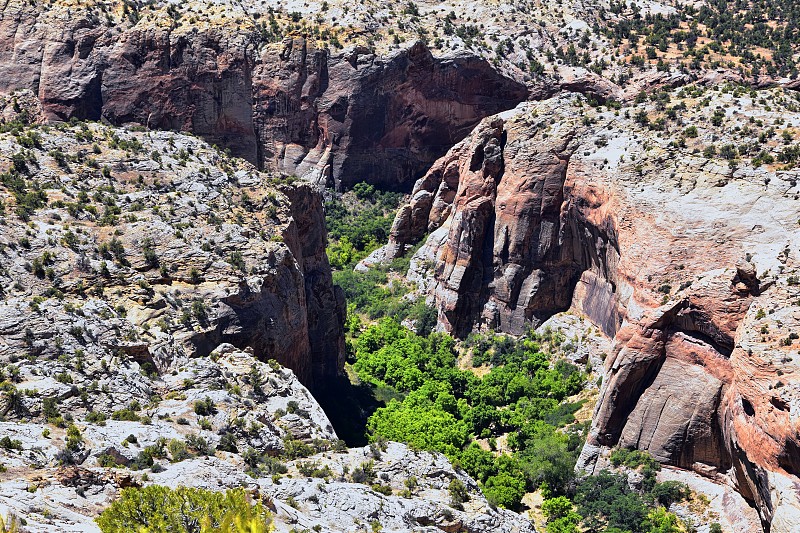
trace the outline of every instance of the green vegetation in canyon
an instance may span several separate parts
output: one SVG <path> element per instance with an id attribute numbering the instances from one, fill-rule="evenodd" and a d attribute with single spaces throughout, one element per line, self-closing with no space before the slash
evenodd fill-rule
<path id="1" fill-rule="evenodd" d="M 383 193 L 359 187 L 343 199 L 330 202 L 327 212 L 331 241 L 328 253 L 335 270 L 334 277 L 348 295 L 349 315 L 347 324 L 348 370 L 353 383 L 346 395 L 353 405 L 368 397 L 368 410 L 361 403 L 362 424 L 346 424 L 345 438 L 361 443 L 364 436 L 377 443 L 389 440 L 403 442 L 415 449 L 442 452 L 479 482 L 490 503 L 520 511 L 524 494 L 541 489 L 545 499 L 542 507 L 548 533 L 569 533 L 578 531 L 664 533 L 684 531 L 677 517 L 665 509 L 670 503 L 689 497 L 684 484 L 655 482 L 655 473 L 661 466 L 646 453 L 618 450 L 612 458 L 615 465 L 638 471 L 643 479 L 637 490 L 630 487 L 625 474 L 604 471 L 597 476 L 576 479 L 574 469 L 588 426 L 575 420 L 574 414 L 584 403 L 574 399 L 586 385 L 590 368 L 581 368 L 566 358 L 572 346 L 563 334 L 548 329 L 518 338 L 499 334 L 474 334 L 460 342 L 446 333 L 430 332 L 436 317 L 432 309 L 404 298 L 412 289 L 403 276 L 408 267 L 408 258 L 364 271 L 353 270 L 354 265 L 380 244 L 372 235 L 387 235 L 390 210 L 397 200 Z M 450 487 L 454 507 L 465 504 L 457 487 Z M 414 331 L 400 322 L 409 318 L 417 326 Z M 364 237 L 360 228 L 373 228 Z M 342 420 L 334 420 L 341 434 Z M 422 315 L 415 314 L 414 309 L 424 309 Z"/>

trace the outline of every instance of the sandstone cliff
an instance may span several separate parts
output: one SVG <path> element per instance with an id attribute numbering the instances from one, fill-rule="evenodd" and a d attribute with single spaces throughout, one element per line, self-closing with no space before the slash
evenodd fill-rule
<path id="1" fill-rule="evenodd" d="M 800 123 L 785 92 L 759 92 L 737 100 L 738 112 L 723 114 L 723 128 L 705 127 L 713 110 L 730 108 L 732 97 L 726 90 L 672 93 L 676 116 L 664 121 L 665 105 L 643 103 L 618 110 L 589 108 L 581 98 L 560 97 L 485 119 L 470 136 L 453 148 L 416 184 L 409 203 L 399 210 L 386 251 L 390 259 L 427 234 L 426 241 L 412 259 L 409 275 L 438 310 L 440 328 L 462 335 L 478 326 L 519 333 L 558 311 L 570 309 L 589 318 L 614 340 L 614 349 L 606 361 L 606 378 L 581 466 L 591 471 L 610 446 L 624 445 L 649 451 L 662 462 L 689 469 L 730 484 L 758 508 L 765 529 L 784 532 L 797 530 L 800 511 L 798 456 L 797 331 L 798 196 L 796 172 L 747 160 L 746 140 L 760 135 L 760 125 L 781 118 L 789 129 Z M 761 147 L 781 158 L 782 142 L 767 140 Z M 740 135 L 746 139 L 740 147 L 724 145 Z M 709 98 L 698 106 L 697 92 Z"/>
<path id="2" fill-rule="evenodd" d="M 453 53 L 436 59 L 421 42 L 382 59 L 364 48 L 356 48 L 337 57 L 328 58 L 326 52 L 309 50 L 306 41 L 295 39 L 282 44 L 279 55 L 273 46 L 262 57 L 263 70 L 256 73 L 256 120 L 263 149 L 261 160 L 267 166 L 273 165 L 289 173 L 307 176 L 340 189 L 364 181 L 388 188 L 405 189 L 454 143 L 466 136 L 482 117 L 513 107 L 528 95 L 525 87 L 496 73 L 487 62 L 467 53 Z M 298 72 L 286 81 L 282 71 Z"/>
<path id="3" fill-rule="evenodd" d="M 0 94 L 29 88 L 41 99 L 44 112 L 50 119 L 104 119 L 114 124 L 137 123 L 151 128 L 191 132 L 265 168 L 308 177 L 313 181 L 342 188 L 364 181 L 404 190 L 453 144 L 465 136 L 482 117 L 513 107 L 528 96 L 524 85 L 498 74 L 487 61 L 467 52 L 450 52 L 436 59 L 421 42 L 381 58 L 362 46 L 333 53 L 304 38 L 291 36 L 276 44 L 264 41 L 253 16 L 240 5 L 227 6 L 218 16 L 202 23 L 194 17 L 170 15 L 167 9 L 155 10 L 135 21 L 109 14 L 104 21 L 88 3 L 85 11 L 58 4 L 49 9 L 20 0 L 6 2 L 0 18 Z M 198 6 L 198 11 L 215 10 L 211 4 Z"/>

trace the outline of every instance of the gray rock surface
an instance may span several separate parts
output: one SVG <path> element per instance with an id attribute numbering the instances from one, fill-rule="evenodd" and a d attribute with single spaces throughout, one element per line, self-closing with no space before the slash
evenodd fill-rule
<path id="1" fill-rule="evenodd" d="M 164 372 L 192 357 L 207 355 L 222 342 L 252 349 L 257 359 L 274 359 L 292 368 L 309 387 L 337 375 L 344 363 L 344 304 L 341 292 L 334 289 L 325 251 L 326 241 L 321 196 L 306 185 L 286 186 L 241 160 L 228 158 L 194 137 L 163 132 L 133 132 L 94 124 L 41 131 L 41 140 L 25 154 L 27 189 L 41 187 L 50 204 L 28 215 L 28 224 L 13 213 L 15 202 L 9 191 L 1 197 L 9 207 L 0 241 L 0 279 L 4 297 L 0 303 L 0 359 L 18 363 L 21 373 L 31 374 L 29 357 L 38 357 L 43 379 L 66 371 L 75 352 L 95 372 L 84 382 L 72 382 L 79 389 L 92 383 L 115 391 L 109 403 L 124 404 L 131 400 L 127 391 L 137 387 L 143 395 L 148 386 L 137 370 Z M 118 388 L 104 376 L 101 362 L 129 366 L 128 387 Z M 13 134 L 0 135 L 0 164 L 7 169 L 12 155 L 24 150 Z M 76 396 L 63 386 L 60 395 Z"/>
<path id="2" fill-rule="evenodd" d="M 369 447 L 352 449 L 342 453 L 327 452 L 287 463 L 288 473 L 274 478 L 254 478 L 245 474 L 240 456 L 218 452 L 216 457 L 195 458 L 171 464 L 165 463 L 163 472 L 149 473 L 147 482 L 142 481 L 140 473 L 96 468 L 71 467 L 53 471 L 45 470 L 24 479 L 0 481 L 0 513 L 14 512 L 25 516 L 28 523 L 24 530 L 37 533 L 52 531 L 99 532 L 91 519 L 116 497 L 121 487 L 150 483 L 173 487 L 188 486 L 217 491 L 241 487 L 257 492 L 273 511 L 278 532 L 288 532 L 294 528 L 318 528 L 328 532 L 371 531 L 374 523 L 380 524 L 384 531 L 396 533 L 407 532 L 464 531 L 471 533 L 494 531 L 502 533 L 536 533 L 529 519 L 510 511 L 491 508 L 474 481 L 461 471 L 455 470 L 442 454 L 410 451 L 405 445 L 389 442 L 379 454 Z M 453 507 L 447 486 L 454 478 L 466 484 L 469 499 L 461 508 Z M 371 461 L 374 481 L 383 488 L 378 492 L 369 484 L 352 482 L 351 475 L 354 470 Z M 305 477 L 298 469 L 305 463 L 328 465 L 331 474 L 324 478 Z"/>

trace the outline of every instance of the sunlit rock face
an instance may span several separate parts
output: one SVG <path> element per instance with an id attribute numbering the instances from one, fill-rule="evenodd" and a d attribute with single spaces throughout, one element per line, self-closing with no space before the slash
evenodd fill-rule
<path id="1" fill-rule="evenodd" d="M 796 173 L 743 163 L 738 169 L 719 157 L 702 156 L 701 148 L 713 140 L 721 144 L 735 140 L 701 127 L 714 105 L 726 105 L 729 96 L 712 93 L 712 107 L 698 109 L 690 97 L 673 135 L 657 134 L 632 119 L 640 111 L 653 114 L 652 104 L 633 105 L 618 112 L 593 110 L 576 96 L 520 105 L 516 110 L 485 119 L 468 138 L 457 144 L 417 182 L 410 199 L 398 212 L 385 256 L 400 257 L 408 246 L 426 238 L 412 260 L 409 277 L 419 283 L 421 293 L 439 310 L 439 327 L 460 336 L 478 327 L 520 333 L 556 312 L 570 309 L 590 318 L 616 345 L 605 362 L 607 374 L 581 466 L 592 471 L 605 450 L 618 444 L 650 451 L 658 460 L 726 481 L 757 506 L 765 527 L 790 532 L 797 521 L 798 443 L 796 364 L 798 314 L 796 284 L 799 210 Z M 751 115 L 768 123 L 778 116 L 800 123 L 800 118 L 790 111 L 767 108 L 748 98 L 729 125 L 746 126 Z M 701 134 L 680 146 L 675 141 L 688 124 L 697 124 Z"/>

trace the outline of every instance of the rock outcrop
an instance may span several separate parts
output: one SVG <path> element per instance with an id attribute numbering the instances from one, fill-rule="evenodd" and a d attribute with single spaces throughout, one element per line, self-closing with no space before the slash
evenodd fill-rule
<path id="1" fill-rule="evenodd" d="M 343 330 L 346 308 L 345 298 L 341 287 L 332 284 L 331 269 L 326 252 L 327 241 L 322 196 L 309 185 L 286 187 L 283 191 L 289 199 L 292 219 L 284 238 L 302 270 L 306 297 L 305 303 L 309 344 L 311 373 L 315 383 L 321 384 L 339 374 L 344 367 L 345 348 Z M 337 353 L 337 357 L 330 356 Z"/>
<path id="2" fill-rule="evenodd" d="M 121 355 L 106 365 L 92 357 L 90 340 L 81 364 L 62 371 L 71 378 L 52 377 L 57 364 L 47 358 L 20 363 L 12 378 L 17 388 L 26 390 L 25 397 L 11 410 L 5 409 L 6 420 L 0 423 L 0 433 L 6 439 L 0 449 L 0 515 L 25 518 L 24 532 L 99 532 L 92 519 L 118 498 L 122 488 L 148 485 L 187 486 L 219 491 L 243 487 L 264 501 L 273 512 L 278 531 L 288 532 L 298 527 L 331 532 L 358 530 L 380 524 L 385 531 L 408 532 L 433 528 L 446 531 L 536 533 L 527 517 L 489 505 L 476 482 L 440 454 L 414 451 L 402 444 L 387 443 L 348 450 L 338 438 L 323 410 L 290 369 L 257 360 L 250 349 L 242 351 L 224 342 L 207 356 L 176 362 L 169 373 L 152 372 L 146 364 Z M 449 485 L 455 479 L 463 483 L 469 500 L 457 508 L 452 507 Z"/>
<path id="3" fill-rule="evenodd" d="M 236 454 L 218 453 L 215 457 L 194 458 L 166 465 L 163 471 L 151 473 L 144 483 L 138 473 L 126 474 L 90 467 L 68 467 L 52 471 L 44 470 L 29 480 L 0 480 L 0 510 L 6 509 L 29 517 L 26 530 L 35 533 L 53 531 L 54 527 L 66 532 L 96 532 L 100 529 L 91 521 L 125 486 L 155 484 L 175 487 L 179 485 L 219 490 L 244 487 L 262 499 L 273 513 L 276 531 L 284 533 L 300 528 L 324 532 L 369 531 L 380 525 L 382 530 L 400 533 L 423 531 L 464 531 L 470 533 L 493 531 L 504 533 L 536 533 L 529 520 L 516 513 L 490 506 L 474 480 L 455 467 L 442 454 L 414 451 L 399 443 L 389 443 L 382 448 L 370 447 L 322 453 L 286 463 L 287 475 L 249 477 L 243 470 L 246 466 Z M 448 486 L 454 478 L 464 484 L 468 500 L 460 509 L 452 508 Z M 367 465 L 370 478 L 354 482 L 351 473 L 363 469 Z M 323 465 L 327 467 L 325 473 L 312 476 L 307 473 Z M 23 448 L 27 451 L 33 443 L 26 441 Z M 80 508 L 73 505 L 76 498 L 82 502 Z"/>
<path id="4" fill-rule="evenodd" d="M 799 436 L 796 349 L 800 313 L 797 306 L 798 195 L 796 170 L 787 172 L 741 159 L 734 166 L 705 148 L 716 141 L 720 146 L 733 140 L 703 126 L 712 110 L 728 107 L 731 95 L 710 91 L 710 107 L 700 106 L 687 91 L 671 101 L 680 110 L 674 124 L 660 119 L 658 105 L 643 103 L 616 111 L 588 108 L 582 98 L 560 97 L 485 119 L 467 139 L 453 147 L 415 186 L 412 197 L 397 215 L 385 256 L 394 259 L 427 234 L 425 242 L 412 258 L 409 277 L 419 283 L 420 291 L 439 311 L 439 327 L 459 335 L 481 327 L 519 333 L 558 311 L 570 309 L 590 319 L 614 340 L 614 349 L 606 361 L 606 379 L 580 466 L 591 472 L 611 446 L 627 446 L 647 450 L 659 460 L 730 484 L 757 508 L 766 531 L 794 532 L 800 516 L 798 453 Z M 742 128 L 781 117 L 789 127 L 800 122 L 794 111 L 757 104 L 758 97 L 780 106 L 781 92 L 761 93 L 739 104 L 743 114 L 727 114 L 724 131 L 758 132 Z M 779 152 L 782 146 L 772 140 L 763 149 Z M 692 124 L 699 130 L 696 136 L 682 133 Z"/>
<path id="5" fill-rule="evenodd" d="M 196 138 L 164 132 L 134 133 L 102 126 L 84 124 L 59 131 L 30 130 L 33 147 L 23 150 L 21 138 L 8 133 L 0 138 L 3 171 L 8 169 L 0 197 L 9 210 L 0 242 L 0 277 L 3 298 L 0 302 L 0 355 L 5 361 L 26 360 L 25 356 L 54 360 L 48 374 L 61 372 L 57 359 L 79 351 L 98 359 L 130 358 L 163 373 L 190 357 L 205 356 L 222 343 L 251 348 L 258 359 L 273 359 L 293 369 L 305 385 L 322 384 L 342 371 L 344 300 L 333 285 L 325 251 L 326 241 L 321 196 L 307 185 L 282 185 L 241 160 L 224 157 Z"/>
<path id="6" fill-rule="evenodd" d="M 554 119 L 534 114 L 521 114 L 507 123 L 501 116 L 484 120 L 469 137 L 457 145 L 416 184 L 409 204 L 401 208 L 393 226 L 387 253 L 391 259 L 428 231 L 434 232 L 419 256 L 437 262 L 430 290 L 439 305 L 441 322 L 444 328 L 464 336 L 478 323 L 512 333 L 522 333 L 532 322 L 538 324 L 550 316 L 569 307 L 574 286 L 584 272 L 612 283 L 618 258 L 615 229 L 610 220 L 602 220 L 596 226 L 583 218 L 582 205 L 571 203 L 566 191 L 567 167 L 577 146 L 574 138 L 582 128 L 568 106 L 553 107 Z M 620 318 L 612 313 L 598 322 L 613 334 Z M 582 246 L 582 240 L 588 236 L 597 244 L 592 248 Z M 599 313 L 607 309 L 601 301 L 594 304 Z M 603 298 L 601 286 L 594 298 Z"/>
<path id="7" fill-rule="evenodd" d="M 23 370 L 18 385 L 32 391 L 23 404 L 29 416 L 40 417 L 47 400 L 55 400 L 54 409 L 70 419 L 70 431 L 78 430 L 79 437 L 70 444 L 63 425 L 51 414 L 47 424 L 20 420 L 0 423 L 1 432 L 13 445 L 0 452 L 0 460 L 6 468 L 0 475 L 0 514 L 6 518 L 11 513 L 26 520 L 25 531 L 100 531 L 92 520 L 119 495 L 119 489 L 146 483 L 145 468 L 158 484 L 181 484 L 220 489 L 248 485 L 240 454 L 245 452 L 275 455 L 286 452 L 286 446 L 301 441 L 328 448 L 338 439 L 322 409 L 292 371 L 275 364 L 266 364 L 228 344 L 220 345 L 209 357 L 191 359 L 175 368 L 175 372 L 158 376 L 139 374 L 139 380 L 131 380 L 131 364 L 121 360 L 107 369 L 108 379 L 100 378 L 102 390 L 79 400 L 77 396 L 59 397 L 55 380 Z M 75 384 L 82 387 L 82 379 L 99 375 L 89 364 L 84 372 L 76 372 Z M 117 406 L 109 420 L 99 414 L 111 412 Z M 35 370 L 47 371 L 46 363 Z"/>
<path id="8" fill-rule="evenodd" d="M 238 21 L 232 25 L 226 17 L 200 25 L 160 9 L 133 23 L 124 17 L 112 25 L 88 11 L 74 15 L 68 6 L 57 5 L 47 9 L 18 0 L 5 3 L 0 20 L 0 92 L 28 89 L 36 93 L 48 118 L 106 120 L 113 124 L 136 123 L 150 128 L 192 132 L 262 167 L 307 177 L 312 181 L 346 188 L 362 180 L 396 189 L 406 189 L 453 144 L 465 136 L 481 118 L 513 107 L 528 96 L 524 85 L 498 74 L 485 59 L 463 52 L 453 52 L 436 59 L 421 42 L 382 58 L 365 48 L 351 47 L 334 55 L 302 37 L 288 37 L 279 43 L 262 42 L 259 28 L 240 5 L 228 6 Z"/>

